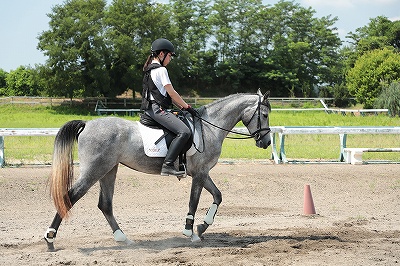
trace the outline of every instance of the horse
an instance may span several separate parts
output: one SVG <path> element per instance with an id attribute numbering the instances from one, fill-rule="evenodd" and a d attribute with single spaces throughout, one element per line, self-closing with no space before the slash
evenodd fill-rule
<path id="1" fill-rule="evenodd" d="M 134 170 L 149 174 L 160 174 L 163 158 L 147 157 L 144 152 L 143 142 L 139 130 L 139 122 L 115 117 L 104 117 L 87 121 L 77 120 L 69 121 L 61 127 L 55 138 L 51 174 L 49 178 L 50 193 L 57 211 L 51 224 L 44 234 L 44 239 L 47 244 L 48 251 L 55 251 L 54 242 L 62 220 L 68 218 L 70 209 L 98 181 L 100 185 L 98 207 L 102 212 L 112 229 L 114 240 L 120 243 L 128 245 L 132 243 L 122 231 L 114 216 L 112 203 L 117 170 L 120 163 Z M 257 94 L 239 93 L 222 98 L 196 109 L 197 113 L 197 120 L 203 123 L 195 123 L 195 130 L 202 133 L 203 147 L 187 159 L 186 166 L 187 175 L 192 177 L 192 181 L 188 212 L 183 234 L 195 242 L 204 239 L 203 235 L 206 230 L 213 222 L 219 206 L 222 201 L 222 195 L 209 175 L 209 171 L 217 164 L 221 151 L 223 141 L 238 122 L 242 121 L 249 131 L 248 136 L 255 139 L 257 147 L 265 149 L 271 144 L 269 121 L 270 104 L 268 100 L 269 92 L 262 94 L 259 89 Z M 202 224 L 197 225 L 195 234 L 193 227 L 200 196 L 203 188 L 213 196 L 213 203 L 207 211 Z M 73 160 L 72 151 L 77 142 L 78 152 L 80 175 L 73 184 Z"/>

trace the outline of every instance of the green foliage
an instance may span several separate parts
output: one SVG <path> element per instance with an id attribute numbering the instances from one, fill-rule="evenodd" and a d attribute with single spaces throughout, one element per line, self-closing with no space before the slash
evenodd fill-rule
<path id="1" fill-rule="evenodd" d="M 3 88 L 7 87 L 6 86 L 6 78 L 8 73 L 2 69 L 0 67 L 0 89 Z"/>
<path id="2" fill-rule="evenodd" d="M 374 102 L 381 92 L 381 82 L 387 82 L 389 83 L 393 81 L 400 80 L 400 54 L 395 52 L 391 49 L 385 48 L 381 50 L 374 50 L 366 53 L 357 60 L 354 66 L 348 73 L 346 78 L 349 91 L 352 95 L 356 97 L 357 101 L 363 104 L 365 108 L 369 108 L 373 107 Z"/>
<path id="3" fill-rule="evenodd" d="M 392 82 L 389 86 L 385 86 L 382 91 L 382 92 L 378 98 L 377 98 L 375 103 L 375 107 L 380 108 L 385 108 L 389 110 L 390 115 L 394 117 L 396 115 L 400 116 L 400 82 L 398 81 L 396 82 Z"/>
<path id="4" fill-rule="evenodd" d="M 360 56 L 365 52 L 376 49 L 382 49 L 386 47 L 392 47 L 400 50 L 400 21 L 390 21 L 387 17 L 383 16 L 379 16 L 375 18 L 371 18 L 369 24 L 363 27 L 356 29 L 356 33 L 349 33 L 349 37 L 354 40 L 357 45 L 357 50 Z"/>
<path id="5" fill-rule="evenodd" d="M 267 68 L 264 70 L 265 76 L 272 80 L 274 86 L 280 87 L 281 92 L 283 87 L 289 92 L 297 96 L 311 96 L 313 91 L 314 86 L 324 83 L 331 84 L 335 79 L 331 69 L 335 69 L 338 61 L 337 59 L 338 53 L 336 51 L 340 44 L 339 38 L 332 32 L 332 28 L 337 18 L 323 17 L 319 19 L 313 17 L 314 12 L 311 8 L 307 9 L 301 7 L 293 2 L 288 2 L 280 1 L 276 6 L 265 10 L 263 15 L 272 17 L 268 28 L 266 29 L 270 38 L 264 47 L 272 46 L 274 49 L 269 49 L 267 57 Z M 275 96 L 280 96 L 283 94 L 278 94 Z M 271 83 L 268 79 L 266 82 Z"/>
<path id="6" fill-rule="evenodd" d="M 344 62 L 345 66 L 344 65 L 346 74 L 348 70 L 353 67 L 358 58 L 359 58 L 366 53 L 375 50 L 380 50 L 385 48 L 390 49 L 395 49 L 395 51 L 399 52 L 400 46 L 400 21 L 395 21 L 393 22 L 386 17 L 382 16 L 379 16 L 375 18 L 371 18 L 369 24 L 363 27 L 356 29 L 356 33 L 350 32 L 347 37 L 353 40 L 353 47 L 345 47 L 346 54 Z"/>
<path id="7" fill-rule="evenodd" d="M 306 8 L 294 1 L 281 0 L 273 5 L 266 5 L 260 0 L 245 1 L 241 0 L 172 0 L 167 4 L 146 0 L 66 0 L 63 4 L 54 6 L 49 16 L 49 29 L 40 34 L 38 47 L 49 58 L 45 65 L 36 66 L 36 88 L 15 87 L 1 90 L 0 94 L 31 95 L 62 96 L 72 98 L 78 96 L 99 96 L 114 97 L 131 88 L 134 92 L 141 91 L 142 66 L 149 53 L 150 44 L 155 38 L 166 37 L 174 43 L 179 56 L 168 67 L 173 84 L 183 95 L 222 96 L 238 92 L 254 91 L 258 88 L 271 91 L 273 96 L 315 96 L 315 88 L 322 86 L 330 88 L 323 93 L 335 97 L 337 107 L 349 104 L 342 100 L 348 95 L 347 89 L 369 108 L 379 93 L 374 79 L 363 81 L 370 87 L 367 93 L 355 92 L 355 63 L 360 68 L 362 56 L 373 50 L 400 49 L 400 21 L 393 22 L 384 16 L 371 19 L 370 23 L 350 34 L 355 46 L 339 49 L 341 43 L 334 25 L 338 18 L 329 16 L 317 18 L 312 8 Z M 389 68 L 378 73 L 388 82 L 396 69 Z"/>
<path id="8" fill-rule="evenodd" d="M 48 92 L 49 96 L 62 96 L 72 98 L 79 92 L 80 96 L 89 96 L 110 95 L 110 77 L 107 72 L 108 51 L 104 37 L 104 26 L 103 21 L 106 3 L 106 0 L 68 0 L 62 5 L 57 5 L 53 7 L 52 12 L 48 16 L 50 17 L 49 30 L 42 33 L 39 37 L 39 41 L 38 48 L 43 51 L 49 57 L 47 65 L 50 69 L 47 76 L 51 82 L 51 91 Z"/>
<path id="9" fill-rule="evenodd" d="M 110 87 L 111 91 L 108 95 L 118 95 L 130 88 L 134 91 L 141 91 L 142 81 L 142 67 L 147 57 L 150 53 L 151 42 L 156 39 L 161 37 L 168 38 L 173 40 L 172 32 L 173 32 L 170 18 L 171 16 L 168 5 L 158 4 L 153 4 L 147 0 L 114 0 L 105 15 L 104 24 L 107 25 L 104 38 L 108 44 L 107 48 L 109 55 L 107 68 L 111 81 Z"/>
<path id="10" fill-rule="evenodd" d="M 334 97 L 333 102 L 334 106 L 344 108 L 342 107 L 347 107 L 351 105 L 353 102 L 350 98 L 351 98 L 351 96 L 346 86 L 342 83 L 340 84 L 336 84 L 333 86 L 324 87 L 320 90 L 320 94 L 319 96 L 323 98 Z"/>
<path id="11" fill-rule="evenodd" d="M 140 91 L 142 74 L 141 67 L 149 53 L 150 44 L 155 38 L 164 37 L 172 40 L 179 56 L 169 67 L 170 75 L 175 86 L 188 94 L 221 96 L 237 92 L 254 91 L 258 88 L 271 90 L 274 96 L 284 96 L 290 93 L 303 96 L 310 96 L 315 86 L 324 83 L 330 84 L 335 80 L 330 70 L 337 64 L 336 51 L 341 42 L 331 25 L 337 20 L 329 17 L 314 18 L 315 10 L 304 8 L 292 1 L 281 1 L 272 7 L 263 5 L 261 0 L 244 1 L 240 0 L 231 1 L 223 0 L 214 1 L 206 0 L 174 0 L 167 4 L 155 3 L 148 0 L 114 0 L 107 8 L 105 0 L 68 0 L 62 5 L 55 6 L 50 15 L 50 29 L 41 33 L 38 47 L 50 58 L 39 72 L 45 81 L 46 93 L 50 96 L 102 96 L 113 97 L 130 88 L 134 91 Z"/>
<path id="12" fill-rule="evenodd" d="M 10 96 L 38 96 L 42 95 L 43 89 L 43 85 L 39 76 L 37 70 L 30 67 L 25 67 L 21 66 L 15 70 L 11 71 L 5 77 L 6 86 L 2 93 L 3 95 Z"/>

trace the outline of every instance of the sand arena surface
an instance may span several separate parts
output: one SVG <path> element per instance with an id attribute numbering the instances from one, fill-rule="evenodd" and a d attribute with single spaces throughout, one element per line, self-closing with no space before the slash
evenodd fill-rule
<path id="1" fill-rule="evenodd" d="M 191 177 L 179 182 L 176 178 L 142 174 L 121 166 L 119 170 L 114 201 L 114 212 L 121 228 L 134 243 L 129 246 L 119 245 L 113 239 L 111 230 L 102 214 L 97 208 L 99 186 L 95 185 L 73 208 L 72 218 L 62 223 L 55 242 L 56 252 L 50 254 L 42 237 L 53 218 L 55 211 L 48 194 L 47 179 L 50 172 L 50 167 L 30 168 L 0 168 L 0 265 L 314 265 L 400 265 L 400 165 L 363 165 L 329 164 L 285 165 L 246 161 L 229 164 L 219 163 L 210 173 L 222 193 L 223 199 L 214 223 L 206 232 L 201 243 L 192 243 L 182 234 L 190 193 Z M 303 216 L 303 190 L 305 184 L 310 184 L 317 215 Z M 196 224 L 200 223 L 213 200 L 207 191 L 203 191 L 196 217 Z"/>

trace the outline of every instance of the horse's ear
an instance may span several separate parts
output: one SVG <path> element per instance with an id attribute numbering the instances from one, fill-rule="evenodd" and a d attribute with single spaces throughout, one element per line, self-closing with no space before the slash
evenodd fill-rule
<path id="1" fill-rule="evenodd" d="M 264 95 L 264 97 L 263 95 L 264 100 L 268 99 L 270 95 L 270 91 L 267 91 Z"/>
<path id="2" fill-rule="evenodd" d="M 262 94 L 260 88 L 259 88 L 257 92 L 257 95 L 262 96 Z"/>

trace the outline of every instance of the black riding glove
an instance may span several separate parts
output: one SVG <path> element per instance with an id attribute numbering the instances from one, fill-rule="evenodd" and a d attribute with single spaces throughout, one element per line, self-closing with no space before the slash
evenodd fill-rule
<path id="1" fill-rule="evenodd" d="M 193 116 L 197 116 L 197 111 L 194 109 L 189 105 L 188 108 L 184 109 L 187 111 Z"/>

